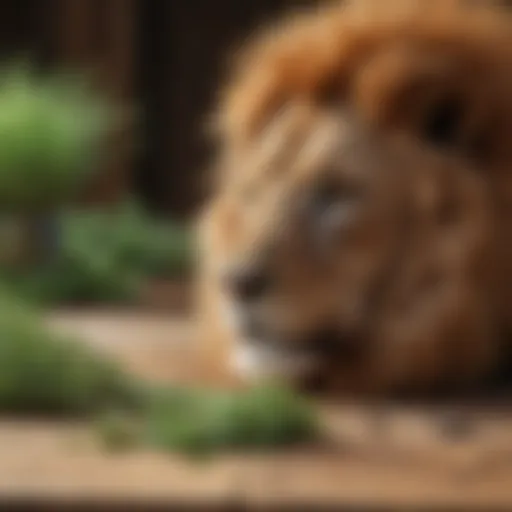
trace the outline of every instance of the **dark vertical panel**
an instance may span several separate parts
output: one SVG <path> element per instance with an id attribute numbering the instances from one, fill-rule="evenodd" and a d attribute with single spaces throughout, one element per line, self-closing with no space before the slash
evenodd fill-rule
<path id="1" fill-rule="evenodd" d="M 93 11 L 88 0 L 58 0 L 57 16 L 59 59 L 65 63 L 71 63 L 74 65 L 89 65 L 91 61 L 91 28 L 94 24 Z"/>
<path id="2" fill-rule="evenodd" d="M 138 8 L 137 15 L 139 22 L 139 40 L 138 67 L 135 75 L 137 82 L 136 86 L 139 92 L 139 106 L 141 113 L 141 117 L 139 121 L 140 147 L 140 157 L 137 162 L 137 170 L 134 177 L 135 187 L 141 197 L 155 210 L 161 210 L 167 201 L 167 169 L 164 170 L 165 154 L 168 149 L 164 134 L 167 115 L 164 109 L 164 98 L 166 97 L 171 79 L 170 74 L 172 67 L 171 35 L 169 31 L 169 26 L 174 4 L 179 2 L 152 2 L 140 0 L 137 4 Z"/>
<path id="3" fill-rule="evenodd" d="M 58 41 L 56 34 L 58 33 L 59 13 L 58 9 L 59 7 L 58 0 L 46 0 L 42 2 L 35 1 L 32 16 L 34 20 L 35 30 L 38 35 L 38 40 L 37 59 L 42 69 L 47 69 L 54 66 L 58 49 Z"/>
<path id="4" fill-rule="evenodd" d="M 134 71 L 133 64 L 136 49 L 134 5 L 134 0 L 111 0 L 103 2 L 97 13 L 99 14 L 97 35 L 99 40 L 95 47 L 96 52 L 95 59 L 98 63 L 98 76 L 101 82 L 101 89 L 120 106 L 130 107 L 133 100 Z M 108 153 L 108 157 L 105 162 L 105 172 L 100 184 L 102 201 L 111 203 L 123 199 L 132 187 L 132 170 L 131 149 L 133 145 L 131 127 L 126 125 L 120 133 L 116 133 L 110 142 Z"/>

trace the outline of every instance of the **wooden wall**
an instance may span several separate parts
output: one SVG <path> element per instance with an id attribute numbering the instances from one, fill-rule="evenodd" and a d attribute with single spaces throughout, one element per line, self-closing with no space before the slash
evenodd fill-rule
<path id="1" fill-rule="evenodd" d="M 17 53 L 30 53 L 44 67 L 60 64 L 80 65 L 91 71 L 99 87 L 118 101 L 134 104 L 141 114 L 137 133 L 128 128 L 111 142 L 97 179 L 84 194 L 84 199 L 96 202 L 116 202 L 130 192 L 138 193 L 153 210 L 176 215 L 187 215 L 193 211 L 203 196 L 201 173 L 208 161 L 211 151 L 202 131 L 204 117 L 211 106 L 226 53 L 246 36 L 253 27 L 294 4 L 309 4 L 314 0 L 1 0 L 0 5 L 0 56 L 11 56 Z"/>
<path id="2" fill-rule="evenodd" d="M 139 71 L 139 84 L 141 97 L 146 99 L 148 119 L 146 134 L 146 150 L 138 168 L 137 179 L 139 190 L 144 190 L 157 208 L 174 213 L 190 213 L 202 199 L 204 194 L 202 172 L 206 167 L 212 150 L 203 134 L 205 116 L 212 107 L 218 82 L 221 77 L 228 52 L 247 37 L 251 30 L 280 11 L 295 5 L 312 4 L 311 0 L 173 0 L 175 1 L 145 2 L 139 16 L 141 27 L 141 67 Z"/>

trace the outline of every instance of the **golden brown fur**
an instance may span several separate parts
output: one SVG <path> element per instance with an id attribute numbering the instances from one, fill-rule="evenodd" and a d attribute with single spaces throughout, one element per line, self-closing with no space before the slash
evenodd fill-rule
<path id="1" fill-rule="evenodd" d="M 339 345 L 314 367 L 328 385 L 342 392 L 382 392 L 430 388 L 440 384 L 464 384 L 485 375 L 497 361 L 503 328 L 508 321 L 506 267 L 509 258 L 506 238 L 511 200 L 512 62 L 509 27 L 502 13 L 460 2 L 364 0 L 323 8 L 283 23 L 256 40 L 243 55 L 222 100 L 218 119 L 221 138 L 220 180 L 216 194 L 203 216 L 201 227 L 202 259 L 199 279 L 202 321 L 211 356 L 223 374 L 228 358 L 245 334 L 225 321 L 222 303 L 233 300 L 222 278 L 226 268 L 262 264 L 276 282 L 260 316 L 275 342 L 289 353 L 301 350 L 302 342 L 327 325 L 339 334 Z M 326 181 L 356 206 L 355 217 L 326 238 L 316 223 L 308 232 L 310 219 L 298 205 L 311 200 Z"/>

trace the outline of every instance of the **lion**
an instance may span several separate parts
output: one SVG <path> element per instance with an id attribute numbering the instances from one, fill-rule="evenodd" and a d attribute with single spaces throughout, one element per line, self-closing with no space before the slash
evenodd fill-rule
<path id="1" fill-rule="evenodd" d="M 502 13 L 477 3 L 400 0 L 383 2 L 364 0 L 320 7 L 283 21 L 251 40 L 234 69 L 220 99 L 216 126 L 219 136 L 216 190 L 200 216 L 198 289 L 199 318 L 210 369 L 221 378 L 244 385 L 268 379 L 282 380 L 300 387 L 314 384 L 337 394 L 378 395 L 430 392 L 441 389 L 466 389 L 483 381 L 500 362 L 507 326 L 507 227 L 511 185 L 512 61 L 509 24 Z"/>

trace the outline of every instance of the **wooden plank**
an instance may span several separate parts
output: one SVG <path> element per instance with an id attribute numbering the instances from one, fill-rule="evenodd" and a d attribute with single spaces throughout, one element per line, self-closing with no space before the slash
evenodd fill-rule
<path id="1" fill-rule="evenodd" d="M 104 453 L 83 425 L 0 421 L 0 495 L 47 500 L 77 500 L 87 497 L 103 504 L 139 504 L 198 505 L 254 509 L 332 506 L 339 510 L 512 510 L 512 414 L 506 410 L 469 406 L 464 412 L 472 427 L 457 438 L 448 437 L 440 427 L 441 408 L 375 408 L 367 404 L 319 404 L 329 438 L 328 447 L 304 447 L 299 450 L 248 455 L 226 454 L 201 464 L 175 456 L 143 451 L 115 455 Z M 49 323 L 57 328 L 81 334 L 88 341 L 117 355 L 133 370 L 152 378 L 183 382 L 187 378 L 182 369 L 189 368 L 194 328 L 185 318 L 145 314 L 73 312 L 51 316 Z"/>
<path id="2" fill-rule="evenodd" d="M 92 33 L 91 28 L 94 22 L 92 4 L 89 0 L 56 0 L 58 21 L 57 25 L 59 34 L 58 38 L 59 58 L 65 63 L 80 64 L 78 65 L 90 64 L 91 58 L 91 39 Z"/>
<path id="3" fill-rule="evenodd" d="M 99 69 L 99 74 L 103 89 L 113 101 L 121 107 L 131 108 L 135 93 L 134 69 L 137 52 L 135 45 L 135 4 L 133 0 L 110 0 L 103 3 L 101 23 L 105 29 L 103 33 L 105 39 Z M 115 133 L 108 145 L 108 157 L 105 163 L 106 169 L 96 187 L 95 199 L 104 202 L 112 203 L 121 199 L 132 189 L 134 136 L 131 122 L 125 128 Z"/>

